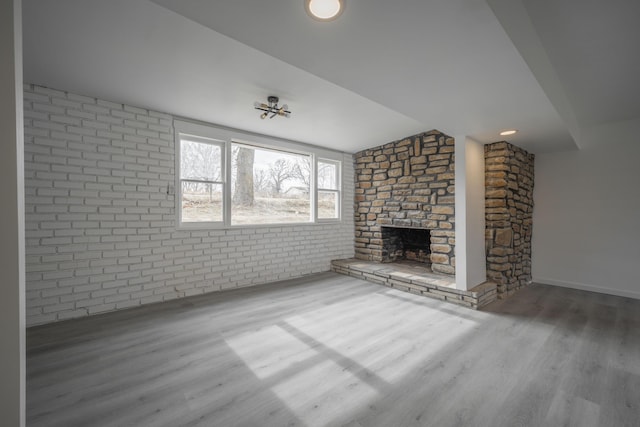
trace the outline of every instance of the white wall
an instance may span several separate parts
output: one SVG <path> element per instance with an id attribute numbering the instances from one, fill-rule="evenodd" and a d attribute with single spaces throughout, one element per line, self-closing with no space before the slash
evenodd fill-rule
<path id="1" fill-rule="evenodd" d="M 632 297 L 640 298 L 640 277 L 638 268 L 640 261 L 640 141 L 623 143 L 612 142 L 605 147 L 555 154 L 539 154 L 536 158 L 536 169 L 533 245 L 533 280 L 537 282 Z"/>
<path id="2" fill-rule="evenodd" d="M 260 284 L 329 270 L 331 259 L 353 257 L 353 164 L 351 155 L 334 153 L 343 159 L 343 221 L 339 223 L 217 229 L 178 230 L 174 196 L 166 190 L 175 185 L 175 156 L 173 118 L 167 114 L 28 84 L 25 88 L 25 149 L 27 276 L 27 323 L 31 325 L 79 317 L 150 303 L 236 287 Z"/>
<path id="3" fill-rule="evenodd" d="M 455 137 L 456 189 L 456 289 L 468 290 L 486 281 L 485 225 L 485 161 L 483 144 L 466 137 Z"/>
<path id="4" fill-rule="evenodd" d="M 25 426 L 25 328 L 24 305 L 24 192 L 23 161 L 22 96 L 21 0 L 0 1 L 0 192 L 2 199 L 0 206 L 0 289 L 0 424 L 9 427 Z"/>

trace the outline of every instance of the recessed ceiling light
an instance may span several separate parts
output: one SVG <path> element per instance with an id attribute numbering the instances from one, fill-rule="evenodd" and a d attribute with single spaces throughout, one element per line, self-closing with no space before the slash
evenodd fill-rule
<path id="1" fill-rule="evenodd" d="M 305 9 L 310 16 L 315 19 L 321 21 L 330 21 L 339 17 L 343 12 L 345 4 L 345 0 L 304 0 Z"/>
<path id="2" fill-rule="evenodd" d="M 507 130 L 500 132 L 500 135 L 503 136 L 507 136 L 516 134 L 519 131 L 515 130 Z"/>

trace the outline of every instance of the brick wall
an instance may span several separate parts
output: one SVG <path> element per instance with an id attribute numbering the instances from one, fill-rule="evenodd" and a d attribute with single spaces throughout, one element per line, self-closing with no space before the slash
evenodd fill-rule
<path id="1" fill-rule="evenodd" d="M 331 259 L 353 257 L 353 172 L 351 155 L 344 155 L 344 220 L 339 224 L 280 225 L 276 226 L 190 231 L 177 230 L 174 194 L 167 190 L 175 185 L 173 116 L 148 110 L 31 85 L 25 85 L 25 169 L 26 193 L 27 325 L 40 324 L 230 288 L 259 284 L 329 270 Z"/>
<path id="2" fill-rule="evenodd" d="M 451 275 L 455 274 L 455 184 L 454 161 L 454 139 L 435 130 L 359 152 L 354 155 L 356 177 L 355 202 L 355 254 L 358 259 L 383 261 L 383 239 L 381 227 L 386 225 L 429 229 L 431 233 L 431 266 L 433 271 Z"/>
<path id="3" fill-rule="evenodd" d="M 485 145 L 486 229 L 487 278 L 497 283 L 499 297 L 509 295 L 519 288 L 531 283 L 531 250 L 534 178 L 534 155 L 520 148 L 505 142 Z"/>

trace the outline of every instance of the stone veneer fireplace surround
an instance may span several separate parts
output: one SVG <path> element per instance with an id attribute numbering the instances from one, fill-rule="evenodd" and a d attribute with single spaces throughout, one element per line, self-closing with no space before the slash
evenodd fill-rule
<path id="1" fill-rule="evenodd" d="M 498 142 L 484 145 L 485 195 L 485 240 L 487 281 L 467 290 L 456 289 L 455 272 L 455 223 L 454 140 L 435 130 L 355 153 L 355 258 L 331 261 L 333 271 L 409 292 L 478 309 L 498 298 L 504 298 L 519 288 L 531 284 L 531 250 L 534 176 L 534 155 L 506 142 Z M 418 260 L 426 263 L 411 261 L 401 264 L 392 264 L 395 259 L 416 257 L 397 245 L 389 247 L 389 240 L 396 240 L 400 237 L 389 237 L 390 230 L 408 229 L 408 233 L 425 232 L 429 234 L 428 253 L 424 248 Z M 430 260 L 432 265 L 432 273 L 425 267 Z"/>
<path id="2" fill-rule="evenodd" d="M 453 276 L 455 272 L 455 198 L 454 139 L 436 130 L 432 130 L 381 146 L 355 153 L 355 255 L 357 259 L 381 262 L 385 261 L 383 227 L 404 227 L 416 229 L 429 230 L 430 235 L 429 260 L 433 272 Z"/>

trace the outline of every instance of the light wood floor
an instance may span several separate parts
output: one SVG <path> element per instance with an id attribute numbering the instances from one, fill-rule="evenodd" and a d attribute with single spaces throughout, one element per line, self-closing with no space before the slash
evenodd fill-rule
<path id="1" fill-rule="evenodd" d="M 327 273 L 292 281 L 181 300 L 69 322 L 32 328 L 28 331 L 27 390 L 27 426 L 95 426 L 347 426 L 351 427 L 456 426 L 640 426 L 640 301 L 538 285 L 522 290 L 508 300 L 493 303 L 482 311 L 474 311 L 332 273 Z"/>

